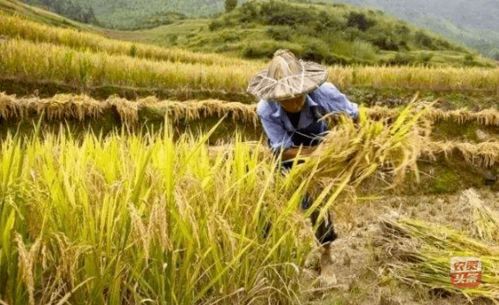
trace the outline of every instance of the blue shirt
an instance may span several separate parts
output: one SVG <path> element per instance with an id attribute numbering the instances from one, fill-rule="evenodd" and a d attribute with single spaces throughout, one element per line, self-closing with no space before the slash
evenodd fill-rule
<path id="1" fill-rule="evenodd" d="M 276 151 L 293 147 L 292 137 L 296 130 L 305 128 L 315 122 L 315 117 L 312 111 L 311 107 L 319 106 L 323 115 L 340 112 L 345 113 L 355 119 L 358 117 L 358 105 L 349 101 L 346 96 L 339 91 L 333 84 L 326 82 L 315 90 L 307 94 L 304 106 L 301 113 L 297 128 L 293 126 L 284 110 L 279 103 L 274 101 L 260 100 L 257 106 L 257 113 L 261 121 L 264 130 L 269 140 L 272 150 Z M 324 131 L 328 130 L 324 122 Z"/>

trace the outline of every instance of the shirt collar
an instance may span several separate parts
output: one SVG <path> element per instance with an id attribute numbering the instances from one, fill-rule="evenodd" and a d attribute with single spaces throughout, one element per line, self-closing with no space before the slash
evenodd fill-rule
<path id="1" fill-rule="evenodd" d="M 306 127 L 301 125 L 304 124 L 309 123 L 310 120 L 313 120 L 313 116 L 310 108 L 320 105 L 316 102 L 307 94 L 306 97 L 306 101 L 302 110 L 301 111 L 306 118 L 300 118 L 298 129 Z M 276 107 L 275 111 L 271 115 L 272 117 L 277 118 L 281 118 L 285 126 L 288 131 L 294 131 L 295 129 L 285 112 L 281 105 L 277 102 L 273 101 L 275 103 Z"/>

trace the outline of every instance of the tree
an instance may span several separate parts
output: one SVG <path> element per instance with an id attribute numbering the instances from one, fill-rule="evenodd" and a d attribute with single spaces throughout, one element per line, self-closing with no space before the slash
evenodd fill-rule
<path id="1" fill-rule="evenodd" d="M 238 3 L 238 0 L 225 0 L 225 10 L 227 13 L 230 12 L 236 8 Z"/>

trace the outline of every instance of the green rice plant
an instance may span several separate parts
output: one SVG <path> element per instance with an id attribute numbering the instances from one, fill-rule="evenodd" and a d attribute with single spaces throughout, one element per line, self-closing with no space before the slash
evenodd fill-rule
<path id="1" fill-rule="evenodd" d="M 388 263 L 394 277 L 408 284 L 421 286 L 432 289 L 442 289 L 454 293 L 463 295 L 471 301 L 479 298 L 488 299 L 495 304 L 499 304 L 499 247 L 497 243 L 488 242 L 468 236 L 465 232 L 458 231 L 432 223 L 411 219 L 403 218 L 397 219 L 387 218 L 382 221 L 384 232 L 384 240 L 386 249 L 396 261 Z M 455 257 L 476 257 L 480 259 L 482 266 L 481 284 L 474 288 L 458 288 L 451 285 L 450 272 L 450 258 Z"/>

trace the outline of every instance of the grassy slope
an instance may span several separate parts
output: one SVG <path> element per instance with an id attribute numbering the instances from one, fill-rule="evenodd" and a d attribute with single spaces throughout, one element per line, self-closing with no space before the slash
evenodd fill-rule
<path id="1" fill-rule="evenodd" d="M 254 22 L 241 22 L 241 19 L 248 17 L 241 14 L 241 8 L 230 14 L 226 14 L 216 19 L 193 19 L 179 20 L 170 24 L 146 30 L 136 31 L 115 31 L 78 23 L 52 13 L 11 0 L 0 0 L 2 10 L 19 13 L 37 21 L 57 26 L 72 27 L 98 32 L 114 38 L 158 44 L 162 46 L 186 48 L 191 50 L 211 53 L 215 52 L 235 57 L 258 58 L 267 58 L 278 48 L 284 47 L 292 49 L 301 56 L 312 60 L 323 61 L 329 64 L 340 63 L 391 64 L 421 64 L 462 66 L 467 65 L 489 65 L 493 63 L 476 56 L 466 58 L 467 51 L 440 38 L 427 33 L 422 36 L 432 43 L 430 47 L 423 46 L 415 38 L 416 33 L 422 33 L 407 24 L 380 14 L 347 6 L 334 7 L 321 5 L 293 5 L 294 9 L 310 15 L 324 14 L 333 19 L 332 24 L 336 28 L 318 33 L 309 27 L 307 22 L 291 27 L 285 24 L 270 24 L 266 21 L 258 20 Z M 361 31 L 352 26 L 345 25 L 347 15 L 353 12 L 362 13 L 370 20 L 374 20 L 377 24 L 366 31 Z M 372 44 L 375 39 L 387 39 L 388 44 L 401 43 L 406 45 L 384 48 Z M 397 40 L 396 29 L 407 29 L 408 33 L 403 42 Z M 215 30 L 209 30 L 210 25 L 223 23 Z M 368 36 L 377 34 L 379 38 L 371 38 Z"/>
<path id="2" fill-rule="evenodd" d="M 353 63 L 376 64 L 423 64 L 460 66 L 467 65 L 492 65 L 491 61 L 484 59 L 457 45 L 451 43 L 433 34 L 422 31 L 403 22 L 376 12 L 343 5 L 336 6 L 303 4 L 286 4 L 277 2 L 276 7 L 269 9 L 269 4 L 247 4 L 231 13 L 222 15 L 215 19 L 192 19 L 179 21 L 152 29 L 136 31 L 107 31 L 110 36 L 121 39 L 142 41 L 167 46 L 178 46 L 205 52 L 216 52 L 234 56 L 240 56 L 248 58 L 269 58 L 275 50 L 282 47 L 291 49 L 304 58 L 333 64 L 338 63 L 348 64 Z M 361 29 L 355 24 L 351 24 L 349 17 L 351 13 L 362 14 L 370 22 L 375 22 L 367 29 Z M 330 23 L 319 29 L 320 25 L 321 16 Z M 252 18 L 250 10 L 256 10 L 256 15 Z M 280 16 L 270 11 L 283 11 Z M 297 15 L 305 16 L 302 20 Z"/>
<path id="3" fill-rule="evenodd" d="M 37 7 L 33 6 L 27 5 L 18 1 L 8 0 L 0 0 L 0 10 L 6 13 L 11 14 L 15 14 L 23 16 L 31 20 L 57 27 L 73 28 L 78 29 L 90 31 L 95 31 L 98 29 L 90 25 L 77 22 L 59 15 Z"/>
<path id="4" fill-rule="evenodd" d="M 491 55 L 499 54 L 499 22 L 497 16 L 499 9 L 497 1 L 489 0 L 466 1 L 424 0 L 402 0 L 398 1 L 380 0 L 321 0 L 324 2 L 331 2 L 336 3 L 340 2 L 371 7 L 375 7 L 408 21 L 441 34 L 451 39 L 462 42 L 471 47 L 481 50 L 484 54 Z"/>
<path id="5" fill-rule="evenodd" d="M 498 25 L 496 17 L 498 8 L 493 0 L 479 0 L 478 2 L 460 1 L 445 2 L 444 0 L 436 1 L 427 0 L 405 1 L 373 0 L 311 0 L 316 2 L 336 3 L 340 2 L 369 7 L 377 7 L 393 15 L 422 27 L 439 33 L 450 39 L 463 43 L 470 47 L 480 50 L 484 54 L 490 56 L 499 56 L 499 34 L 496 29 Z M 162 22 L 172 20 L 168 15 L 172 12 L 178 12 L 195 17 L 212 15 L 223 11 L 223 0 L 175 0 L 166 2 L 161 0 L 150 0 L 146 2 L 131 0 L 116 0 L 112 1 L 98 0 L 73 0 L 78 4 L 92 7 L 100 23 L 109 28 L 132 29 L 151 27 L 152 23 L 157 25 Z M 239 0 L 240 4 L 247 1 Z M 466 12 L 465 17 L 461 12 Z"/>

